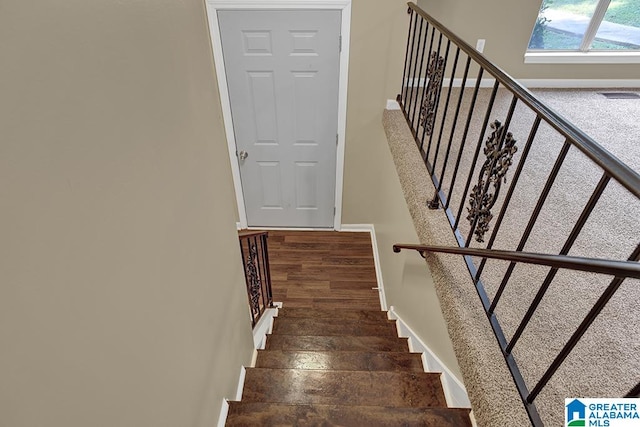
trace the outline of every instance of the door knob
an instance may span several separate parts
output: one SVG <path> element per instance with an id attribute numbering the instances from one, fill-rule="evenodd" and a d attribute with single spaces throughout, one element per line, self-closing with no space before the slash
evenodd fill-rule
<path id="1" fill-rule="evenodd" d="M 244 150 L 241 150 L 238 154 L 239 159 L 241 160 L 245 160 L 248 156 L 248 152 Z"/>

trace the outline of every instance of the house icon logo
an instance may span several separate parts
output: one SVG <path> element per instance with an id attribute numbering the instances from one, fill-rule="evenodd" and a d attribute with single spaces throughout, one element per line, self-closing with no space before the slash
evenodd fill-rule
<path id="1" fill-rule="evenodd" d="M 582 427 L 586 425 L 586 405 L 578 399 L 575 399 L 566 405 L 566 427 L 575 427 L 579 426 Z"/>

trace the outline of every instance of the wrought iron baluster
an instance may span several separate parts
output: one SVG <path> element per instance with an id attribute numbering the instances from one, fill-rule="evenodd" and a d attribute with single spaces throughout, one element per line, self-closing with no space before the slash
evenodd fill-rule
<path id="1" fill-rule="evenodd" d="M 627 398 L 640 398 L 640 382 L 634 386 L 634 388 L 629 391 L 624 397 Z"/>
<path id="2" fill-rule="evenodd" d="M 419 84 L 420 86 L 420 77 L 418 74 L 418 78 L 416 81 L 416 69 L 420 75 L 422 69 L 417 69 L 418 61 L 419 59 L 421 63 L 424 55 L 423 51 L 421 56 L 420 54 L 423 29 L 424 19 L 420 19 L 420 23 L 418 33 L 418 39 L 416 45 L 416 56 L 415 61 L 413 67 L 411 89 L 411 100 L 409 104 L 409 108 L 407 110 L 407 114 L 410 121 L 410 127 L 414 129 L 413 114 L 415 111 L 417 103 Z"/>
<path id="3" fill-rule="evenodd" d="M 260 313 L 259 304 L 260 291 L 261 287 L 261 282 L 257 266 L 257 259 L 258 255 L 257 246 L 254 239 L 253 243 L 250 238 L 248 241 L 248 254 L 246 260 L 246 268 L 245 270 L 248 283 L 248 287 L 250 306 L 251 310 L 254 315 L 258 315 Z"/>
<path id="4" fill-rule="evenodd" d="M 451 71 L 449 85 L 443 113 L 437 142 L 434 155 L 433 168 L 435 175 L 437 167 L 437 161 L 440 151 L 440 147 L 445 126 L 448 111 L 450 102 L 452 89 L 454 85 L 455 75 L 459 58 L 460 48 L 457 48 Z"/>
<path id="5" fill-rule="evenodd" d="M 477 161 L 484 137 L 490 118 L 499 85 L 499 83 L 496 79 L 493 88 L 483 123 L 481 132 L 480 132 L 473 159 L 463 194 L 462 200 L 460 204 L 459 209 L 453 229 L 457 229 L 458 227 L 465 204 L 464 202 L 467 196 L 472 178 L 475 172 L 476 163 Z"/>
<path id="6" fill-rule="evenodd" d="M 259 306 L 259 314 L 261 315 L 266 307 L 266 284 L 265 275 L 264 271 L 265 267 L 263 256 L 263 241 L 262 236 L 255 236 L 254 240 L 256 244 L 257 252 L 257 264 L 260 280 L 260 291 L 261 303 Z"/>
<path id="7" fill-rule="evenodd" d="M 411 40 L 411 44 L 409 62 L 409 67 L 407 79 L 407 89 L 405 92 L 405 97 L 403 105 L 406 118 L 410 110 L 412 101 L 411 96 L 409 96 L 410 91 L 413 86 L 413 77 L 411 73 L 411 68 L 412 68 L 414 53 L 415 55 L 414 47 L 416 30 L 417 26 L 418 15 L 417 13 L 414 17 L 413 32 Z"/>
<path id="8" fill-rule="evenodd" d="M 458 172 L 461 160 L 464 150 L 468 133 L 472 119 L 482 78 L 484 69 L 480 68 L 476 79 L 476 83 L 474 89 L 465 126 L 461 140 L 461 144 L 459 150 L 452 177 L 446 203 L 443 209 L 448 209 L 455 185 Z M 457 221 L 453 227 L 453 229 L 457 228 Z"/>
<path id="9" fill-rule="evenodd" d="M 239 237 L 240 250 L 245 276 L 245 281 L 252 324 L 254 328 L 258 321 L 267 308 L 273 307 L 273 302 L 268 254 L 267 241 L 268 234 L 265 232 L 240 232 Z"/>
<path id="10" fill-rule="evenodd" d="M 523 234 L 516 250 L 517 251 L 522 251 L 531 233 L 536 221 L 557 176 L 571 145 L 569 141 L 566 139 L 558 156 L 551 172 L 547 179 L 547 180 Z M 509 279 L 516 265 L 514 262 L 510 263 L 493 300 L 488 312 L 493 313 L 499 301 Z"/>
<path id="11" fill-rule="evenodd" d="M 437 51 L 430 50 L 430 67 L 428 73 L 428 78 L 427 93 L 420 110 L 420 123 L 423 128 L 420 147 L 423 149 L 426 135 L 432 135 L 435 119 L 435 111 L 437 107 L 438 95 L 442 82 L 445 64 L 444 59 L 440 56 L 440 52 L 443 36 L 440 32 Z M 425 160 L 429 158 L 427 156 Z"/>
<path id="12" fill-rule="evenodd" d="M 418 139 L 420 140 L 419 148 L 422 154 L 423 151 L 424 137 L 426 130 L 424 125 L 423 108 L 431 92 L 430 87 L 431 82 L 435 76 L 435 70 L 433 70 L 433 63 L 432 58 L 434 58 L 433 51 L 433 45 L 435 37 L 435 26 L 432 26 L 432 28 L 428 52 L 430 52 L 427 56 L 426 72 L 425 77 L 425 85 L 420 102 L 418 126 L 416 126 L 415 131 L 416 138 L 418 138 L 419 130 L 420 126 L 422 126 L 422 137 Z"/>
<path id="13" fill-rule="evenodd" d="M 443 185 L 444 176 L 447 168 L 454 135 L 456 129 L 462 102 L 470 65 L 471 58 L 467 57 L 466 63 L 461 84 L 460 92 L 454 115 L 453 121 L 444 160 L 442 169 L 436 190 L 435 191 L 433 199 L 427 204 L 430 209 L 438 209 L 440 204 L 439 195 Z M 456 63 L 457 63 L 460 50 L 459 47 L 456 54 Z M 451 82 L 453 82 L 455 73 L 455 67 L 452 73 Z M 435 169 L 435 165 L 437 158 L 434 161 L 434 171 Z M 444 122 L 443 125 L 441 129 L 444 128 Z M 450 85 L 450 91 L 452 85 Z"/>
<path id="14" fill-rule="evenodd" d="M 487 142 L 484 152 L 487 158 L 481 169 L 477 184 L 473 189 L 470 196 L 470 204 L 467 219 L 472 224 L 467 238 L 464 245 L 468 247 L 474 234 L 478 242 L 484 242 L 484 235 L 489 229 L 489 224 L 494 215 L 490 212 L 499 197 L 502 181 L 507 182 L 506 175 L 511 164 L 513 156 L 517 150 L 516 141 L 508 130 L 517 102 L 517 97 L 513 96 L 505 124 L 503 125 L 497 120 L 490 126 L 495 129 Z M 493 184 L 493 193 L 489 193 L 489 187 Z"/>
<path id="15" fill-rule="evenodd" d="M 590 215 L 610 181 L 611 177 L 605 172 L 602 176 L 590 198 L 583 209 L 570 234 L 560 251 L 560 255 L 564 255 L 568 254 L 584 226 Z M 543 298 L 558 271 L 558 268 L 551 268 L 528 309 L 524 317 L 513 336 L 506 350 L 507 352 L 511 352 L 528 324 Z"/>
<path id="16" fill-rule="evenodd" d="M 267 287 L 267 292 L 268 308 L 274 308 L 273 302 L 273 298 L 272 283 L 270 273 L 270 267 L 268 249 L 268 234 L 262 235 L 263 247 L 263 257 L 265 268 L 265 275 Z"/>
<path id="17" fill-rule="evenodd" d="M 424 94 L 426 84 L 422 83 L 422 96 L 420 93 L 421 82 L 423 78 L 422 74 L 424 58 L 426 56 L 426 47 L 428 36 L 429 29 L 429 25 L 428 21 L 423 20 L 426 25 L 424 35 L 424 39 L 422 45 L 422 52 L 420 56 L 420 63 L 418 69 L 418 75 L 416 95 L 416 102 L 414 103 L 413 110 L 410 116 L 411 118 L 411 128 L 416 129 L 415 123 L 416 119 L 416 112 L 418 112 L 420 103 L 419 100 Z"/>
<path id="18" fill-rule="evenodd" d="M 247 262 L 245 256 L 245 249 L 243 244 L 243 240 L 248 241 L 245 239 L 240 239 L 240 244 L 241 256 L 243 265 L 243 269 L 245 273 L 245 282 L 247 293 L 249 297 L 250 311 L 252 326 L 255 326 L 256 322 L 256 318 L 253 309 L 251 309 L 250 288 L 249 278 L 247 274 L 248 268 Z"/>
<path id="19" fill-rule="evenodd" d="M 572 350 L 582 337 L 602 310 L 624 281 L 624 278 L 615 277 L 601 295 L 563 348 L 528 396 L 526 400 L 531 404 L 558 369 Z M 628 259 L 630 261 L 640 261 L 640 243 Z M 638 392 L 638 386 L 634 389 Z"/>
<path id="20" fill-rule="evenodd" d="M 536 116 L 521 156 L 517 167 L 506 195 L 486 248 L 491 249 L 496 238 L 505 214 L 510 202 L 521 173 L 538 130 L 541 120 L 540 116 Z M 479 266 L 476 274 L 474 280 L 479 280 L 487 260 L 486 258 L 483 258 Z"/>
<path id="21" fill-rule="evenodd" d="M 447 39 L 445 55 L 442 61 L 442 67 L 438 84 L 435 89 L 435 101 L 432 108 L 431 131 L 429 134 L 429 143 L 428 143 L 426 159 L 428 164 L 429 157 L 434 135 L 436 120 L 440 104 L 440 100 L 444 79 L 445 72 L 447 65 L 450 50 L 451 40 Z M 437 54 L 440 59 L 440 53 L 443 36 L 441 32 L 440 36 Z M 432 166 L 431 174 L 435 172 Z"/>
<path id="22" fill-rule="evenodd" d="M 406 99 L 406 93 L 408 85 L 407 84 L 407 73 L 408 75 L 407 67 L 409 56 L 410 35 L 412 28 L 412 24 L 413 10 L 410 8 L 408 8 L 407 12 L 410 16 L 409 23 L 409 28 L 407 37 L 407 41 L 405 55 L 403 74 L 401 92 L 398 96 L 398 101 L 401 101 L 403 110 Z"/>

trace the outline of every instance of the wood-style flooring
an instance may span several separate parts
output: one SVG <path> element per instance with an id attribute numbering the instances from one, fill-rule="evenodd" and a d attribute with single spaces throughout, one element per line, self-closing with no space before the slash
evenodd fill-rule
<path id="1" fill-rule="evenodd" d="M 338 308 L 380 310 L 380 305 L 377 284 L 371 241 L 369 233 L 363 233 L 324 231 L 269 231 L 268 245 L 274 301 L 282 302 L 284 307 L 327 308 Z"/>
<path id="2" fill-rule="evenodd" d="M 439 374 L 424 372 L 420 354 L 410 353 L 407 338 L 399 338 L 395 323 L 380 308 L 375 271 L 369 233 L 306 232 L 270 231 L 268 241 L 274 300 L 282 303 L 265 344 L 265 349 L 258 350 L 255 367 L 247 368 L 241 401 L 230 401 L 226 425 L 248 427 L 281 426 L 301 426 L 394 427 L 399 426 L 470 427 L 469 409 L 448 408 Z"/>

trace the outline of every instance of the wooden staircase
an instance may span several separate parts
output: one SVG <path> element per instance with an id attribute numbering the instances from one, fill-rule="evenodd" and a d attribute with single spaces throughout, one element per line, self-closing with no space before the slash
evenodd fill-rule
<path id="1" fill-rule="evenodd" d="M 266 426 L 283 425 L 306 426 L 471 426 L 468 409 L 447 408 L 439 373 L 424 373 L 419 353 L 409 353 L 407 338 L 398 338 L 395 322 L 387 319 L 386 313 L 373 310 L 282 308 L 274 322 L 272 334 L 268 336 L 265 350 L 259 350 L 255 367 L 247 369 L 241 402 L 230 402 L 226 426 Z"/>

